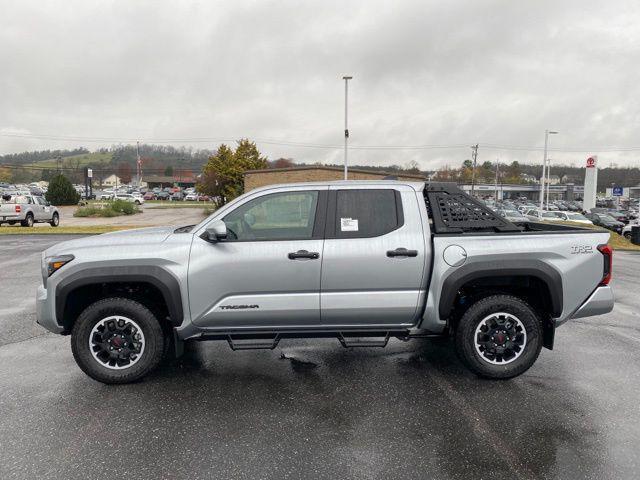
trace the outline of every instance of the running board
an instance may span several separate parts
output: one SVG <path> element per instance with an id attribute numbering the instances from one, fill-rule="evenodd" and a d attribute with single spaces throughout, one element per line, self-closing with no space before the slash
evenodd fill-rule
<path id="1" fill-rule="evenodd" d="M 272 350 L 276 348 L 280 340 L 280 335 L 277 334 L 272 338 L 263 339 L 239 338 L 234 339 L 231 334 L 227 336 L 227 340 L 230 347 L 233 351 L 261 349 L 268 349 Z"/>
<path id="2" fill-rule="evenodd" d="M 386 347 L 390 338 L 396 338 L 405 342 L 415 338 L 430 338 L 448 336 L 444 334 L 437 334 L 429 332 L 421 333 L 413 333 L 408 330 L 394 330 L 388 331 L 370 330 L 335 331 L 289 330 L 291 331 L 267 332 L 260 331 L 231 333 L 204 333 L 197 337 L 193 337 L 194 340 L 204 341 L 209 340 L 226 340 L 233 351 L 244 350 L 268 349 L 274 350 L 282 339 L 337 338 L 342 346 L 346 348 L 361 347 Z"/>
<path id="3" fill-rule="evenodd" d="M 337 337 L 339 341 L 344 348 L 361 347 L 379 347 L 383 348 L 387 346 L 390 336 L 390 332 L 387 332 L 383 337 L 369 336 L 365 335 L 357 336 L 353 334 L 345 334 L 342 332 L 338 332 Z"/>

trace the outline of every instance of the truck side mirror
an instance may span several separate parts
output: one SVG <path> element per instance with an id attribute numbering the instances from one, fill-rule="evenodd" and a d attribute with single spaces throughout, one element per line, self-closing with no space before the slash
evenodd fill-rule
<path id="1" fill-rule="evenodd" d="M 217 220 L 208 225 L 205 231 L 206 239 L 209 241 L 214 243 L 223 240 L 227 239 L 227 231 L 225 223 L 221 220 Z"/>

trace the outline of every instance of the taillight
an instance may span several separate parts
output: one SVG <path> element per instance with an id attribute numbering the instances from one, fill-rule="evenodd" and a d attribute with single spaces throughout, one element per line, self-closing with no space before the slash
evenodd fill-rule
<path id="1" fill-rule="evenodd" d="M 604 244 L 597 247 L 603 256 L 603 276 L 601 281 L 599 285 L 604 286 L 608 285 L 611 279 L 612 275 L 612 264 L 613 250 L 608 244 Z"/>
<path id="2" fill-rule="evenodd" d="M 15 211 L 16 213 L 20 213 L 21 211 L 21 206 L 19 205 L 15 205 Z"/>

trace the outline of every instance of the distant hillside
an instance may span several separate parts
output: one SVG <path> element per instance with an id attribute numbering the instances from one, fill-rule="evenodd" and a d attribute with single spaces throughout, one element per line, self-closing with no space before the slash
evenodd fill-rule
<path id="1" fill-rule="evenodd" d="M 90 153 L 89 150 L 83 147 L 70 150 L 48 150 L 25 152 L 14 154 L 0 155 L 0 164 L 25 165 L 43 161 L 50 159 L 54 159 L 60 156 L 64 158 L 79 155 Z"/>
<path id="2" fill-rule="evenodd" d="M 108 152 L 94 152 L 64 157 L 62 159 L 62 166 L 66 168 L 82 168 L 86 166 L 106 166 L 110 164 L 112 160 L 112 153 Z M 33 163 L 39 167 L 55 169 L 58 165 L 58 162 L 56 158 L 50 158 L 50 159 L 40 161 Z"/>

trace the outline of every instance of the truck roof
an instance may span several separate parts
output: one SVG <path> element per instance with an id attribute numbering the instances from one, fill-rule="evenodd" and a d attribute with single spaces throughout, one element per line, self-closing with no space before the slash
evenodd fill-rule
<path id="1" fill-rule="evenodd" d="M 324 181 L 302 182 L 274 184 L 256 188 L 251 191 L 260 191 L 274 188 L 278 188 L 300 186 L 335 186 L 372 185 L 388 186 L 391 185 L 404 185 L 409 186 L 418 191 L 422 190 L 424 187 L 424 182 L 420 182 L 396 180 L 392 180 L 344 180 Z"/>

